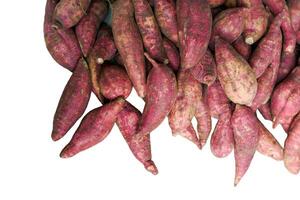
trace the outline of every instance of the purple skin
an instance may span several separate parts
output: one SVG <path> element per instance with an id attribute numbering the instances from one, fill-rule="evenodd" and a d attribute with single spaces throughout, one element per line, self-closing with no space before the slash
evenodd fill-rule
<path id="1" fill-rule="evenodd" d="M 240 181 L 248 169 L 251 163 L 253 157 L 255 153 L 259 140 L 258 126 L 256 117 L 253 111 L 249 108 L 245 106 L 236 105 L 235 111 L 233 113 L 231 120 L 234 136 L 235 145 L 234 146 L 234 154 L 236 166 L 235 178 L 234 185 L 236 186 Z"/>
<path id="2" fill-rule="evenodd" d="M 290 15 L 293 28 L 295 31 L 299 31 L 300 29 L 300 1 L 298 0 L 289 0 L 288 2 L 288 6 Z"/>
<path id="3" fill-rule="evenodd" d="M 163 44 L 163 42 L 160 30 L 148 1 L 146 0 L 135 0 L 131 1 L 133 2 L 135 13 L 135 18 L 140 32 L 142 37 L 144 46 L 147 51 L 152 58 L 160 62 L 167 64 L 168 60 L 166 54 Z"/>
<path id="4" fill-rule="evenodd" d="M 55 9 L 53 18 L 55 19 L 56 23 L 62 26 L 67 29 L 72 27 L 78 23 L 85 14 L 86 14 L 90 4 L 91 0 L 60 0 Z"/>
<path id="5" fill-rule="evenodd" d="M 85 150 L 99 143 L 105 139 L 110 132 L 113 126 L 116 121 L 118 114 L 123 108 L 125 103 L 125 99 L 119 98 L 101 107 L 95 109 L 89 112 L 83 119 L 79 127 L 76 131 L 71 140 L 67 145 L 62 151 L 60 155 L 63 158 L 68 158 L 73 156 L 80 152 Z"/>
<path id="6" fill-rule="evenodd" d="M 77 66 L 67 84 L 63 92 L 58 105 L 54 118 L 53 122 L 52 139 L 56 141 L 62 138 L 71 128 L 76 122 L 83 114 L 88 104 L 90 98 L 91 90 L 91 85 L 87 63 L 86 63 L 82 57 L 79 61 Z"/>
<path id="7" fill-rule="evenodd" d="M 284 8 L 285 2 L 284 0 L 263 0 L 264 3 L 267 7 L 268 5 L 268 7 L 274 15 L 276 15 L 281 12 Z"/>
<path id="8" fill-rule="evenodd" d="M 162 32 L 165 36 L 175 44 L 178 46 L 178 32 L 177 25 L 176 10 L 176 6 L 174 0 L 154 0 L 154 8 L 155 16 Z"/>
<path id="9" fill-rule="evenodd" d="M 132 82 L 135 89 L 140 97 L 143 98 L 146 96 L 146 69 L 144 55 L 143 43 L 137 26 L 134 19 L 134 8 L 132 4 L 131 0 L 117 0 L 113 5 L 112 23 L 112 27 L 114 39 L 118 51 L 121 56 L 130 79 Z"/>
<path id="10" fill-rule="evenodd" d="M 172 68 L 174 72 L 178 71 L 180 63 L 180 56 L 178 50 L 174 44 L 168 39 L 164 37 L 163 40 L 163 45 L 169 62 L 168 66 Z"/>
<path id="11" fill-rule="evenodd" d="M 87 15 L 84 16 L 80 21 L 75 28 L 77 38 L 84 56 L 87 57 L 95 42 L 98 30 L 101 23 L 105 18 L 107 14 L 108 10 L 108 5 L 106 1 L 104 0 L 93 0 L 88 11 Z"/>
<path id="12" fill-rule="evenodd" d="M 163 64 L 159 64 L 154 61 L 146 52 L 145 55 L 152 65 L 153 66 L 148 75 L 147 82 L 147 94 L 145 98 L 146 103 L 143 112 L 139 127 L 139 133 L 137 134 L 137 138 L 141 138 L 151 132 L 161 124 L 161 123 L 169 113 L 174 104 L 176 100 L 177 94 L 177 87 L 176 76 L 170 68 Z"/>
<path id="13" fill-rule="evenodd" d="M 145 169 L 155 175 L 159 173 L 158 172 L 157 168 L 152 160 L 151 152 L 150 135 L 148 135 L 144 137 L 139 141 L 135 140 L 132 140 L 133 136 L 137 134 L 138 128 L 138 124 L 140 120 L 141 116 L 141 112 L 128 102 L 126 102 L 124 107 L 122 111 L 118 114 L 116 123 L 134 156 L 144 165 Z"/>
<path id="14" fill-rule="evenodd" d="M 53 24 L 53 13 L 58 0 L 47 0 L 45 11 L 44 26 L 44 35 L 46 46 L 49 52 L 55 61 L 62 66 L 71 71 L 74 70 L 81 56 L 81 51 L 75 35 L 72 29 L 62 29 Z"/>
<path id="15" fill-rule="evenodd" d="M 234 44 L 232 44 L 235 49 L 240 55 L 244 57 L 245 60 L 248 60 L 251 54 L 252 48 L 251 50 L 251 45 L 247 44 L 244 39 L 243 36 L 240 36 L 237 40 L 232 43 Z"/>
<path id="16" fill-rule="evenodd" d="M 199 81 L 201 83 L 208 85 L 208 86 L 214 83 L 216 79 L 217 75 L 217 73 L 216 64 L 213 56 L 209 50 L 207 50 L 205 54 L 197 65 L 190 69 L 195 79 Z"/>
<path id="17" fill-rule="evenodd" d="M 265 119 L 269 121 L 272 121 L 273 117 L 272 116 L 270 105 L 270 101 L 269 101 L 265 104 L 261 105 L 258 109 L 260 113 L 261 113 L 264 118 Z"/>
<path id="18" fill-rule="evenodd" d="M 181 63 L 181 67 L 185 70 L 193 67 L 198 64 L 200 60 L 204 55 L 207 49 L 210 37 L 211 36 L 212 18 L 211 10 L 206 0 L 177 0 L 176 3 L 178 27 L 179 44 Z"/>

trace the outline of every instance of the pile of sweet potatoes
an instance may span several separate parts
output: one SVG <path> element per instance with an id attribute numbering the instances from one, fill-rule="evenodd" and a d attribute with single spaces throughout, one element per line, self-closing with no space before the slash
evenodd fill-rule
<path id="1" fill-rule="evenodd" d="M 290 172 L 297 174 L 300 170 L 300 60 L 297 47 L 300 43 L 300 0 L 237 0 L 233 1 L 217 0 L 89 0 L 47 0 L 44 22 L 44 34 L 46 46 L 54 60 L 72 73 L 59 101 L 53 122 L 52 139 L 56 141 L 62 138 L 84 114 L 91 95 L 95 95 L 103 105 L 87 113 L 82 119 L 71 140 L 60 153 L 61 158 L 68 158 L 99 143 L 106 138 L 116 124 L 133 154 L 144 166 L 148 171 L 154 174 L 158 173 L 157 167 L 152 160 L 150 135 L 167 117 L 172 135 L 180 135 L 195 144 L 201 150 L 210 138 L 211 152 L 217 157 L 227 157 L 233 150 L 236 164 L 234 185 L 237 185 L 249 168 L 256 151 L 277 160 L 283 160 L 286 167 Z M 259 111 L 266 120 L 272 121 L 274 128 L 280 124 L 288 135 L 283 147 L 257 117 Z M 141 113 L 134 105 L 126 100 L 133 88 L 146 103 Z M 216 127 L 212 127 L 211 118 L 217 119 Z M 195 128 L 192 123 L 193 117 L 198 122 Z"/>

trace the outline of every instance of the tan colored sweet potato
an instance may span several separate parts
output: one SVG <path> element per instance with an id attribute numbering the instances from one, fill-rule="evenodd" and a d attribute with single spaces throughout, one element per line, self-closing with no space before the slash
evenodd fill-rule
<path id="1" fill-rule="evenodd" d="M 132 82 L 134 87 L 138 94 L 141 98 L 145 97 L 146 93 L 146 76 L 144 54 L 142 39 L 136 24 L 134 20 L 134 8 L 132 4 L 131 0 L 117 0 L 113 5 L 112 23 L 112 27 L 114 39 L 117 48 L 121 56 L 130 79 Z"/>

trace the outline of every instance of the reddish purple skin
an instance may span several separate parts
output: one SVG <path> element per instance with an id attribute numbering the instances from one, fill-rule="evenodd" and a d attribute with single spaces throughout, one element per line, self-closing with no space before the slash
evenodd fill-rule
<path id="1" fill-rule="evenodd" d="M 146 0 L 135 0 L 131 1 L 133 2 L 135 13 L 135 18 L 140 32 L 142 37 L 144 46 L 147 51 L 152 58 L 160 62 L 166 63 L 168 62 L 165 50 L 163 44 L 163 42 L 160 30 L 148 1 Z"/>
<path id="2" fill-rule="evenodd" d="M 252 45 L 247 44 L 244 39 L 243 36 L 240 36 L 238 39 L 233 42 L 233 44 L 232 44 L 235 49 L 240 55 L 244 57 L 245 60 L 248 60 L 250 56 L 252 51 L 251 46 Z"/>
<path id="3" fill-rule="evenodd" d="M 168 66 L 172 68 L 174 72 L 178 71 L 180 63 L 180 56 L 178 50 L 174 44 L 169 40 L 167 38 L 163 38 L 163 44 L 168 60 L 169 61 Z"/>
<path id="4" fill-rule="evenodd" d="M 136 135 L 138 130 L 138 126 L 141 116 L 141 112 L 128 102 L 126 102 L 124 107 L 122 111 L 118 114 L 116 123 L 128 145 L 132 152 L 136 158 L 138 160 L 144 165 L 147 170 L 156 175 L 158 172 L 156 167 L 153 161 L 152 160 L 150 139 L 150 135 L 148 135 L 144 137 L 140 140 L 132 140 L 134 135 Z"/>
<path id="5" fill-rule="evenodd" d="M 65 28 L 70 28 L 77 24 L 85 14 L 86 14 L 90 4 L 91 0 L 60 0 L 55 9 L 53 18 L 54 18 L 57 23 L 61 25 Z"/>
<path id="6" fill-rule="evenodd" d="M 284 8 L 285 2 L 284 0 L 263 0 L 264 3 L 267 7 L 268 5 L 268 7 L 274 15 L 276 15 L 281 12 Z"/>
<path id="7" fill-rule="evenodd" d="M 227 156 L 232 152 L 234 144 L 233 136 L 233 132 L 230 119 L 231 119 L 231 112 L 224 114 L 220 116 L 220 118 L 217 123 L 213 132 L 210 143 L 211 152 L 217 157 L 222 158 Z"/>
<path id="8" fill-rule="evenodd" d="M 236 166 L 235 179 L 234 184 L 237 185 L 248 169 L 251 163 L 253 157 L 255 153 L 259 140 L 258 125 L 256 117 L 253 111 L 249 108 L 245 106 L 241 106 L 237 105 L 233 114 L 231 120 L 234 136 L 235 145 L 234 146 L 234 153 Z"/>
<path id="9" fill-rule="evenodd" d="M 119 66 L 106 64 L 101 67 L 101 70 L 99 78 L 99 83 L 101 91 L 101 94 L 106 98 L 110 100 L 116 99 L 118 97 L 123 97 L 125 100 L 130 94 L 132 89 L 132 85 L 130 80 L 125 70 Z"/>
<path id="10" fill-rule="evenodd" d="M 191 67 L 191 72 L 196 80 L 197 80 L 201 83 L 208 85 L 208 86 L 215 82 L 215 81 L 217 77 L 217 73 L 216 64 L 213 56 L 209 50 L 207 50 L 203 57 L 202 57 L 200 61 L 197 65 L 192 68 Z"/>
<path id="11" fill-rule="evenodd" d="M 155 0 L 153 2 L 154 4 L 154 8 L 155 16 L 162 32 L 165 36 L 175 44 L 178 45 L 178 32 L 177 25 L 176 10 L 176 6 L 174 0 Z"/>
<path id="12" fill-rule="evenodd" d="M 54 118 L 53 122 L 52 139 L 56 141 L 63 137 L 83 114 L 88 104 L 90 98 L 91 90 L 91 85 L 87 63 L 82 58 L 78 63 L 78 64 L 67 84 L 63 92 L 58 105 Z"/>
<path id="13" fill-rule="evenodd" d="M 254 70 L 256 75 L 256 77 L 258 77 L 262 76 L 265 71 L 268 67 L 270 65 L 276 61 L 277 63 L 278 57 L 278 50 L 280 50 L 279 55 L 280 57 L 280 54 L 282 46 L 282 36 L 281 32 L 280 27 L 282 20 L 282 18 L 279 14 L 273 21 L 266 36 L 261 40 L 253 53 L 249 61 L 249 62 L 251 66 Z"/>
<path id="14" fill-rule="evenodd" d="M 87 57 L 95 42 L 98 30 L 101 23 L 105 18 L 107 14 L 108 10 L 108 5 L 106 1 L 104 0 L 93 0 L 91 3 L 90 8 L 87 14 L 80 21 L 75 28 L 77 38 L 84 56 Z"/>
<path id="15" fill-rule="evenodd" d="M 62 66 L 71 71 L 74 70 L 81 56 L 80 47 L 78 43 L 75 35 L 72 29 L 63 29 L 56 27 L 53 23 L 53 13 L 58 0 L 47 0 L 45 11 L 44 26 L 44 35 L 46 46 L 49 52 L 55 61 Z"/>
<path id="16" fill-rule="evenodd" d="M 132 4 L 131 0 L 117 0 L 113 5 L 112 23 L 112 27 L 114 38 L 115 43 L 119 53 L 121 56 L 130 79 L 132 82 L 135 89 L 140 97 L 144 98 L 146 94 L 146 70 L 144 55 L 143 43 L 137 26 L 134 19 L 134 8 Z"/>
<path id="17" fill-rule="evenodd" d="M 188 69 L 193 67 L 198 64 L 200 60 L 204 55 L 207 49 L 209 41 L 211 35 L 212 19 L 211 11 L 207 1 L 205 0 L 176 0 L 177 17 L 178 25 L 179 47 L 180 51 L 181 65 L 182 69 Z"/>
<path id="18" fill-rule="evenodd" d="M 296 50 L 295 52 L 296 44 L 296 33 L 293 28 L 292 25 L 288 10 L 288 8 L 284 8 L 283 11 L 283 15 L 284 15 L 282 24 L 281 26 L 284 40 L 283 45 L 281 60 L 280 68 L 279 69 L 277 81 L 279 82 L 285 78 L 295 66 L 296 64 Z"/>
<path id="19" fill-rule="evenodd" d="M 273 117 L 272 116 L 270 105 L 270 101 L 269 101 L 265 104 L 261 105 L 258 109 L 260 113 L 261 113 L 264 118 L 265 119 L 271 121 L 272 121 Z"/>
<path id="20" fill-rule="evenodd" d="M 63 158 L 68 158 L 73 156 L 80 152 L 85 150 L 99 143 L 105 139 L 110 132 L 117 118 L 119 112 L 122 110 L 125 103 L 125 99 L 119 98 L 101 107 L 95 109 L 91 111 L 83 118 L 81 123 L 73 136 L 71 140 L 67 145 L 62 151 L 60 155 Z"/>
<path id="21" fill-rule="evenodd" d="M 288 0 L 288 6 L 291 19 L 293 29 L 296 31 L 300 30 L 300 1 L 298 0 Z"/>
<path id="22" fill-rule="evenodd" d="M 156 63 L 148 54 L 145 54 L 147 58 L 151 63 L 153 67 L 148 75 L 147 82 L 147 94 L 145 98 L 146 103 L 143 112 L 139 127 L 139 134 L 138 132 L 139 137 L 149 134 L 156 128 L 157 128 L 169 113 L 176 100 L 177 94 L 177 84 L 175 75 L 171 69 L 165 65 Z"/>

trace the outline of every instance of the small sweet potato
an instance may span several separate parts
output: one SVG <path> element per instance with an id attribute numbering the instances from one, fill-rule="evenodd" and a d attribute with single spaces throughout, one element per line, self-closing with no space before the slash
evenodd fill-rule
<path id="1" fill-rule="evenodd" d="M 167 64 L 168 62 L 165 50 L 163 44 L 163 42 L 160 30 L 148 1 L 146 0 L 132 0 L 134 8 L 135 18 L 140 32 L 142 37 L 144 46 L 146 50 L 152 58 L 160 62 Z"/>
<path id="2" fill-rule="evenodd" d="M 172 71 L 178 71 L 180 63 L 180 56 L 178 50 L 174 44 L 168 39 L 164 37 L 163 40 L 163 45 L 169 62 L 168 65 L 170 67 L 174 70 Z"/>
<path id="3" fill-rule="evenodd" d="M 292 26 L 294 30 L 295 31 L 299 31 L 300 29 L 300 1 L 298 0 L 288 0 L 288 6 L 291 19 Z"/>
<path id="4" fill-rule="evenodd" d="M 58 0 L 47 0 L 45 11 L 44 24 L 44 35 L 46 46 L 49 52 L 55 61 L 62 66 L 71 71 L 74 70 L 81 56 L 81 52 L 80 47 L 77 41 L 75 34 L 72 29 L 63 29 L 56 26 L 53 22 L 53 14 L 55 7 L 57 4 Z"/>
<path id="5" fill-rule="evenodd" d="M 134 8 L 132 4 L 131 0 L 117 0 L 113 5 L 112 23 L 112 27 L 114 39 L 118 51 L 121 56 L 130 79 L 132 82 L 134 87 L 138 94 L 141 98 L 145 97 L 146 93 L 146 77 L 144 53 L 143 44 L 140 34 L 134 19 Z"/>
<path id="6" fill-rule="evenodd" d="M 176 6 L 174 0 L 154 0 L 154 8 L 155 16 L 162 32 L 165 36 L 175 44 L 178 46 L 178 32 L 177 25 L 176 10 Z"/>
<path id="7" fill-rule="evenodd" d="M 132 89 L 132 85 L 128 76 L 126 72 L 122 67 L 116 65 L 112 65 L 106 64 L 101 66 L 101 69 L 99 77 L 99 82 L 101 93 L 104 97 L 110 100 L 116 99 L 118 97 L 123 97 L 125 100 L 130 94 Z"/>
<path id="8" fill-rule="evenodd" d="M 137 141 L 132 139 L 135 134 L 137 134 L 139 121 L 140 121 L 141 115 L 140 111 L 128 102 L 126 102 L 122 111 L 121 110 L 117 116 L 117 118 L 116 123 L 134 156 L 144 165 L 145 169 L 155 175 L 159 173 L 158 172 L 157 168 L 152 160 L 150 139 L 150 135 L 145 136 L 141 140 Z"/>
<path id="9" fill-rule="evenodd" d="M 54 141 L 56 141 L 63 137 L 83 114 L 88 104 L 90 98 L 91 90 L 91 85 L 87 63 L 86 63 L 83 58 L 79 60 L 78 64 L 70 78 L 63 92 L 61 97 L 54 117 L 52 134 L 51 136 Z"/>
<path id="10" fill-rule="evenodd" d="M 177 84 L 175 75 L 171 69 L 165 65 L 156 63 L 146 52 L 145 55 L 152 65 L 153 66 L 148 75 L 147 82 L 147 93 L 145 99 L 146 104 L 145 104 L 140 123 L 139 128 L 139 132 L 137 138 L 140 138 L 148 134 L 160 125 L 164 118 L 168 115 L 176 100 L 177 94 Z"/>
<path id="11" fill-rule="evenodd" d="M 227 42 L 220 38 L 216 39 L 215 53 L 216 61 L 217 65 L 218 77 L 222 87 L 224 89 L 225 93 L 229 99 L 235 103 L 243 105 L 250 105 L 254 98 L 256 94 L 257 90 L 257 81 L 254 72 L 246 60 L 244 60 L 242 56 L 237 53 L 231 45 Z"/>
<path id="12" fill-rule="evenodd" d="M 209 49 L 208 48 L 206 52 L 204 55 L 200 60 L 200 61 L 197 65 L 190 69 L 195 79 L 199 81 L 199 82 L 207 85 L 211 85 L 216 80 L 217 74 L 216 64 L 213 56 Z"/>
<path id="13" fill-rule="evenodd" d="M 87 57 L 90 51 L 91 50 L 96 39 L 98 30 L 101 23 L 103 21 L 107 14 L 108 10 L 108 5 L 106 1 L 104 0 L 93 0 L 88 11 L 87 15 L 84 16 L 76 26 L 75 29 L 77 38 L 84 56 Z"/>
<path id="14" fill-rule="evenodd" d="M 99 143 L 105 139 L 110 132 L 117 118 L 119 112 L 123 109 L 125 102 L 124 98 L 119 98 L 101 107 L 95 109 L 89 112 L 83 119 L 79 127 L 76 131 L 71 140 L 62 151 L 60 155 L 63 158 L 68 158 L 73 156 L 80 152 L 89 148 Z"/>
<path id="15" fill-rule="evenodd" d="M 252 45 L 247 44 L 245 41 L 243 36 L 240 36 L 238 39 L 233 42 L 233 44 L 232 44 L 235 49 L 240 55 L 244 57 L 245 60 L 248 60 L 250 56 L 252 51 L 251 46 Z"/>
<path id="16" fill-rule="evenodd" d="M 235 178 L 234 185 L 237 185 L 240 181 L 248 169 L 251 163 L 253 157 L 257 148 L 259 140 L 258 125 L 256 117 L 254 113 L 249 107 L 237 105 L 233 114 L 231 120 L 234 136 L 235 145 L 234 146 L 234 154 L 236 166 Z"/>
<path id="17" fill-rule="evenodd" d="M 285 1 L 283 0 L 263 0 L 264 4 L 269 8 L 274 15 L 276 15 L 281 12 L 284 8 L 285 4 Z"/>
<path id="18" fill-rule="evenodd" d="M 207 49 L 211 33 L 212 19 L 211 10 L 206 0 L 177 0 L 176 4 L 177 14 L 178 28 L 179 44 L 181 64 L 181 69 L 188 69 L 194 67 L 200 60 L 204 55 Z"/>
<path id="19" fill-rule="evenodd" d="M 279 161 L 282 160 L 283 160 L 283 149 L 279 143 L 276 139 L 262 123 L 257 119 L 258 123 L 259 143 L 258 141 L 257 151 L 264 155 L 272 158 Z"/>
<path id="20" fill-rule="evenodd" d="M 77 24 L 85 14 L 86 14 L 90 4 L 91 0 L 60 0 L 55 9 L 54 14 L 54 18 L 56 22 L 63 26 L 65 28 L 70 28 Z"/>
<path id="21" fill-rule="evenodd" d="M 265 104 L 261 105 L 258 109 L 260 113 L 261 113 L 264 118 L 265 119 L 271 121 L 272 121 L 273 117 L 271 111 L 270 104 L 270 100 Z"/>

